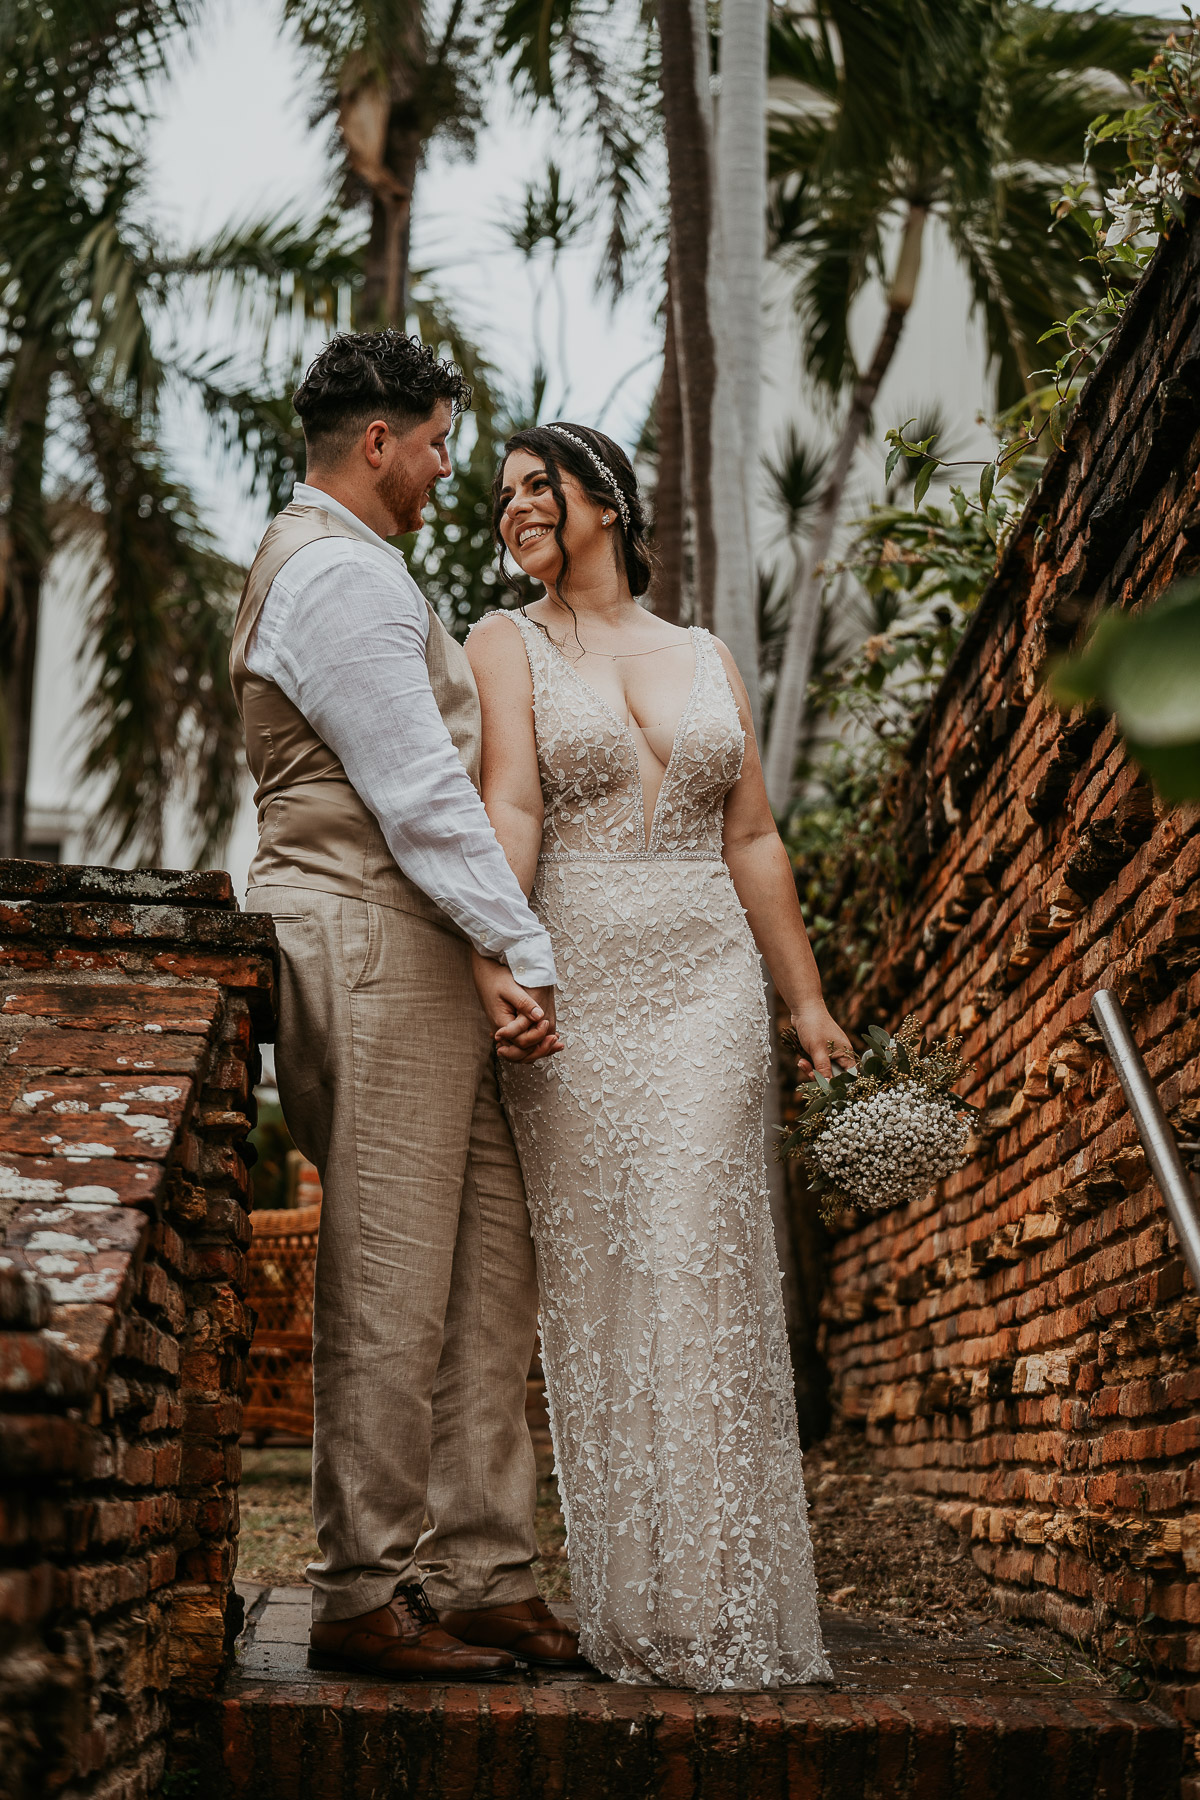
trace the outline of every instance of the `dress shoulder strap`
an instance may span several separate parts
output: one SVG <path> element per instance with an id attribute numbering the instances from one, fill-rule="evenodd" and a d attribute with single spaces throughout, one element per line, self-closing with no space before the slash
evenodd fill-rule
<path id="1" fill-rule="evenodd" d="M 517 628 L 524 644 L 535 686 L 545 679 L 548 652 L 550 647 L 544 633 L 518 608 L 496 608 L 484 615 L 477 623 L 481 624 L 495 617 L 504 617 Z"/>

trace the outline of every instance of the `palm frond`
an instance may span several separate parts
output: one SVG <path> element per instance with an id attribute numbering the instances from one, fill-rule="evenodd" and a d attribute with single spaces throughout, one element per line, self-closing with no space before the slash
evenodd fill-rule
<path id="1" fill-rule="evenodd" d="M 294 482 L 301 477 L 305 466 L 304 436 L 292 408 L 291 395 L 303 374 L 299 366 L 279 384 L 241 380 L 232 358 L 196 363 L 186 371 L 188 383 L 198 395 L 225 451 L 245 470 L 250 490 L 264 499 L 273 512 L 281 510 L 291 499 Z"/>
<path id="2" fill-rule="evenodd" d="M 802 438 L 794 424 L 788 426 L 773 456 L 764 456 L 762 463 L 768 479 L 768 498 L 779 519 L 781 536 L 787 542 L 794 545 L 819 497 L 828 457 L 825 452 L 816 450 Z"/>
<path id="3" fill-rule="evenodd" d="M 637 243 L 637 211 L 649 134 L 649 126 L 634 122 L 652 118 L 656 85 L 655 69 L 644 55 L 636 63 L 620 40 L 620 9 L 610 0 L 510 0 L 494 29 L 493 48 L 496 57 L 507 60 L 512 85 L 532 101 L 551 99 L 591 139 L 596 149 L 595 189 L 606 198 L 607 225 L 601 259 L 601 284 L 616 299 L 624 291 Z"/>
<path id="4" fill-rule="evenodd" d="M 73 361 L 69 371 L 96 479 L 78 498 L 90 500 L 96 523 L 97 576 L 91 600 L 88 653 L 95 656 L 98 674 L 84 711 L 92 726 L 82 771 L 105 784 L 93 829 L 114 857 L 135 848 L 154 860 L 161 857 L 165 805 L 173 789 L 190 794 L 201 859 L 215 854 L 233 820 L 241 761 L 241 731 L 228 679 L 227 656 L 237 570 L 214 549 L 190 493 L 167 473 L 159 448 L 139 433 L 136 423 L 101 398 L 84 365 Z"/>
<path id="5" fill-rule="evenodd" d="M 831 394 L 837 393 L 857 374 L 848 332 L 851 306 L 871 275 L 882 271 L 882 221 L 865 212 L 854 218 L 829 217 L 813 224 L 797 244 L 799 272 L 795 290 L 796 308 L 804 329 L 803 359 L 806 370 Z"/>

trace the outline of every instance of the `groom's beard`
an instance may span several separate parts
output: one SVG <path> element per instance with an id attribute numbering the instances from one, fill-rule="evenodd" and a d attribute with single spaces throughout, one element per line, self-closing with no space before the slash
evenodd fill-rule
<path id="1" fill-rule="evenodd" d="M 432 491 L 432 485 L 415 485 L 402 466 L 394 463 L 379 483 L 379 496 L 396 521 L 395 535 L 402 536 L 419 530 L 423 522 L 424 507 Z"/>

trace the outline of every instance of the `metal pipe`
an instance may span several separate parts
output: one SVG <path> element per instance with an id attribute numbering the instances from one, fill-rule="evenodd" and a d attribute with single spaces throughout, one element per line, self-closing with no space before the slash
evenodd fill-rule
<path id="1" fill-rule="evenodd" d="M 1100 988 L 1093 996 L 1091 1008 L 1115 1068 L 1149 1162 L 1195 1286 L 1200 1290 L 1200 1214 L 1193 1186 L 1181 1158 L 1176 1140 L 1161 1106 L 1156 1089 L 1115 992 Z"/>

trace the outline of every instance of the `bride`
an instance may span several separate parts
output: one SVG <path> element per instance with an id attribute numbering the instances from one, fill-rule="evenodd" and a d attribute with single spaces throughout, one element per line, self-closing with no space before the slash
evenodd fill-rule
<path id="1" fill-rule="evenodd" d="M 710 1690 L 777 1687 L 826 1679 L 780 1283 L 765 1181 L 763 1107 L 769 1032 L 758 952 L 788 1007 L 810 1071 L 853 1060 L 849 1042 L 825 1009 L 787 858 L 768 807 L 745 689 L 727 649 L 702 628 L 680 629 L 638 606 L 651 570 L 635 473 L 615 442 L 586 426 L 558 424 L 521 431 L 508 441 L 493 496 L 500 549 L 546 591 L 535 604 L 482 620 L 467 642 L 483 709 L 483 798 L 502 846 L 554 941 L 561 1053 L 526 1062 L 499 1038 L 505 1103 L 524 1172 L 540 1275 L 543 1356 L 582 1654 L 612 1679 Z"/>

